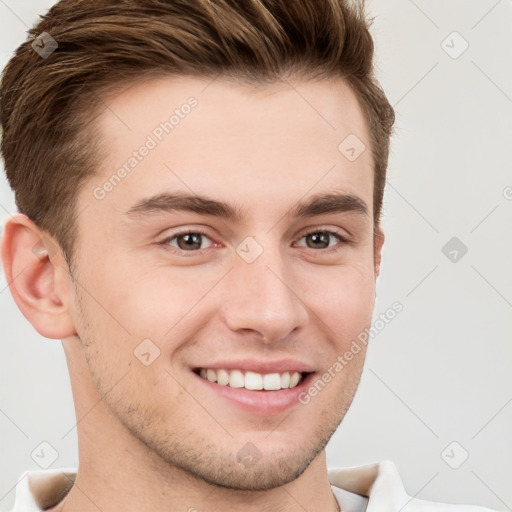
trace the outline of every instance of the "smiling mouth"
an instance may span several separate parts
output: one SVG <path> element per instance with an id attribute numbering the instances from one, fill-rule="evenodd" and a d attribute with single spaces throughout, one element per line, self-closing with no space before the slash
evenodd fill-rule
<path id="1" fill-rule="evenodd" d="M 199 368 L 193 371 L 202 378 L 219 385 L 234 388 L 244 388 L 248 390 L 258 390 L 275 391 L 297 387 L 309 373 L 307 372 L 288 372 L 263 374 L 250 371 L 219 369 L 213 369 Z"/>

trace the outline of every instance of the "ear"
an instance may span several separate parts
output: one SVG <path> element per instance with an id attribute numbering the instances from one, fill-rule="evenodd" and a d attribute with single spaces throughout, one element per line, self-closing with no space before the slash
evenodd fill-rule
<path id="1" fill-rule="evenodd" d="M 378 277 L 380 273 L 380 269 L 382 256 L 382 247 L 384 243 L 385 237 L 384 233 L 381 227 L 377 227 L 374 232 L 374 267 L 375 277 Z"/>
<path id="2" fill-rule="evenodd" d="M 14 300 L 25 317 L 43 337 L 59 339 L 76 334 L 69 307 L 73 298 L 70 274 L 61 249 L 51 236 L 41 230 L 24 214 L 17 214 L 6 222 L 2 239 L 2 261 L 6 278 Z"/>

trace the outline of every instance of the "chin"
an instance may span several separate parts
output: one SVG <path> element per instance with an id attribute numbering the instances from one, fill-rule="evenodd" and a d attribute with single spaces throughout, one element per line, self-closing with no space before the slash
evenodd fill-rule
<path id="1" fill-rule="evenodd" d="M 321 429 L 313 433 L 307 441 L 296 439 L 293 445 L 289 444 L 276 446 L 271 443 L 272 434 L 268 435 L 266 441 L 252 443 L 248 441 L 240 449 L 235 452 L 232 447 L 219 450 L 218 446 L 211 445 L 192 456 L 190 452 L 185 456 L 174 451 L 159 455 L 168 463 L 184 471 L 194 478 L 215 486 L 233 490 L 246 491 L 263 491 L 283 486 L 295 480 L 303 474 L 315 459 L 323 450 L 338 425 L 333 423 L 329 429 Z"/>
<path id="2" fill-rule="evenodd" d="M 306 458 L 303 452 L 287 456 L 274 454 L 262 455 L 260 460 L 244 464 L 237 462 L 216 467 L 209 465 L 205 467 L 197 466 L 188 471 L 196 478 L 215 486 L 233 490 L 246 491 L 263 491 L 283 486 L 295 480 L 303 473 L 318 454 L 314 453 Z"/>

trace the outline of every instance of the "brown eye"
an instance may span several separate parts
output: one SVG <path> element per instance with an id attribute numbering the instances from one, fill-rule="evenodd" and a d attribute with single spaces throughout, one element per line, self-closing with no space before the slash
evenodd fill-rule
<path id="1" fill-rule="evenodd" d="M 318 248 L 325 248 L 329 246 L 329 241 L 330 235 L 324 232 L 317 233 L 313 233 L 306 235 L 306 240 L 312 244 L 310 245 L 308 244 L 309 247 Z"/>
<path id="2" fill-rule="evenodd" d="M 186 234 L 177 236 L 177 244 L 180 249 L 187 250 L 197 250 L 201 248 L 201 239 L 202 235 L 194 233 Z"/>
<path id="3" fill-rule="evenodd" d="M 306 243 L 305 246 L 309 248 L 316 249 L 326 249 L 335 246 L 337 242 L 346 241 L 342 236 L 335 232 L 331 231 L 315 231 L 304 234 L 301 240 L 305 239 Z M 335 243 L 331 244 L 329 243 L 335 238 Z"/>
<path id="4" fill-rule="evenodd" d="M 204 233 L 200 232 L 196 232 L 188 231 L 190 232 L 179 233 L 165 239 L 161 244 L 167 245 L 179 249 L 183 251 L 194 252 L 206 248 L 201 246 L 205 238 L 208 239 L 210 238 Z"/>

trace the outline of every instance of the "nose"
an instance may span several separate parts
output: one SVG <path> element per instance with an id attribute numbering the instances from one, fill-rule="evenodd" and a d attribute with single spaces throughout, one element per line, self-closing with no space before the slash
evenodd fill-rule
<path id="1" fill-rule="evenodd" d="M 250 331 L 258 336 L 262 342 L 268 344 L 285 339 L 294 331 L 306 325 L 309 316 L 305 303 L 304 290 L 301 289 L 299 280 L 293 276 L 293 270 L 283 257 L 278 250 L 271 251 L 267 248 L 255 261 L 249 263 L 239 256 L 235 257 L 234 267 L 228 275 L 224 287 L 224 303 L 222 309 L 225 323 L 234 331 Z"/>

